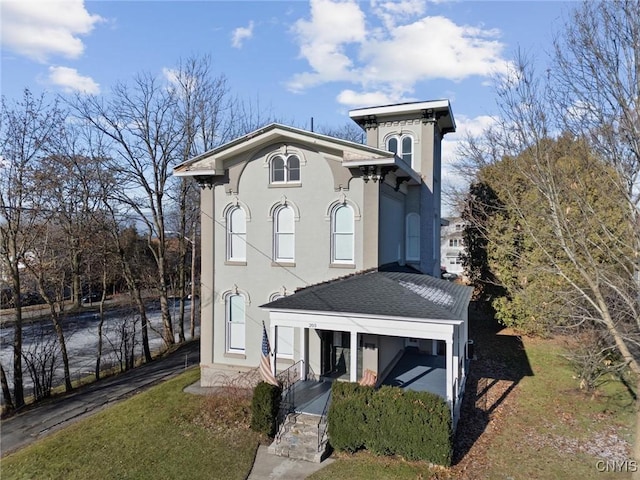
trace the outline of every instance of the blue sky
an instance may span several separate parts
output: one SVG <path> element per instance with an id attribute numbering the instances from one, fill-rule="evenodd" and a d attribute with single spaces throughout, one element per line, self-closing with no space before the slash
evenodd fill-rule
<path id="1" fill-rule="evenodd" d="M 313 116 L 315 125 L 338 126 L 348 122 L 347 111 L 352 108 L 418 100 L 450 98 L 459 133 L 445 137 L 444 154 L 448 163 L 455 157 L 455 144 L 467 131 L 479 132 L 496 110 L 491 75 L 504 73 L 518 48 L 544 59 L 551 46 L 552 37 L 571 7 L 571 3 L 547 1 L 453 1 L 442 0 L 366 1 L 162 1 L 2 0 L 0 13 L 2 34 L 1 91 L 9 99 L 19 99 L 24 88 L 63 94 L 82 92 L 108 95 L 110 87 L 142 71 L 161 76 L 182 58 L 207 54 L 212 57 L 214 72 L 226 75 L 233 92 L 248 101 L 258 101 L 283 122 L 306 128 Z"/>

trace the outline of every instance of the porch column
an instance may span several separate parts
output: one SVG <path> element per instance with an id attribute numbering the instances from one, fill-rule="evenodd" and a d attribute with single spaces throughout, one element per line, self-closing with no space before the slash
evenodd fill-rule
<path id="1" fill-rule="evenodd" d="M 301 356 L 302 363 L 302 367 L 300 373 L 300 380 L 306 380 L 307 378 L 308 358 L 307 360 L 308 348 L 308 342 L 307 329 L 304 327 L 300 327 L 299 331 L 300 331 Z"/>
<path id="2" fill-rule="evenodd" d="M 460 379 L 460 341 L 459 328 L 454 325 L 453 344 L 453 376 L 454 382 L 457 378 L 457 387 L 453 393 L 453 397 L 457 402 L 458 396 L 459 385 Z"/>
<path id="3" fill-rule="evenodd" d="M 357 338 L 357 331 L 352 331 L 350 339 L 350 382 L 357 382 L 357 351 L 358 347 Z"/>
<path id="4" fill-rule="evenodd" d="M 452 395 L 453 387 L 453 340 L 450 335 L 446 340 L 446 398 L 448 402 L 450 407 L 453 408 L 453 393 Z"/>
<path id="5" fill-rule="evenodd" d="M 271 366 L 273 375 L 276 376 L 277 372 L 277 364 L 276 366 L 277 360 L 277 327 L 272 321 L 270 327 L 270 331 L 272 350 L 272 362 Z"/>

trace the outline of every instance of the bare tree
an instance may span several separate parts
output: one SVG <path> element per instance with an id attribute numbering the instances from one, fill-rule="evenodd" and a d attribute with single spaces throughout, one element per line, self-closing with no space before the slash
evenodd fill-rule
<path id="1" fill-rule="evenodd" d="M 569 314 L 569 324 L 594 328 L 607 351 L 611 347 L 622 363 L 635 374 L 637 406 L 634 458 L 640 462 L 640 312 L 638 268 L 640 238 L 638 174 L 640 170 L 640 124 L 638 115 L 640 98 L 640 1 L 617 0 L 585 3 L 578 6 L 556 42 L 554 61 L 544 76 L 537 75 L 530 61 L 523 56 L 517 57 L 513 70 L 497 88 L 502 119 L 491 132 L 492 149 L 479 148 L 467 150 L 478 154 L 477 165 L 493 165 L 497 159 L 511 159 L 524 185 L 532 194 L 528 197 L 515 191 L 506 193 L 501 199 L 517 221 L 534 256 L 541 274 L 553 274 L 557 278 L 555 295 Z M 557 152 L 558 143 L 552 141 L 561 132 L 568 132 L 575 141 L 588 147 Z"/>
<path id="2" fill-rule="evenodd" d="M 59 359 L 59 347 L 56 338 L 51 336 L 48 331 L 40 326 L 37 331 L 35 340 L 23 354 L 24 361 L 33 384 L 33 394 L 36 401 L 50 397 L 53 385 L 55 371 L 58 365 Z"/>
<path id="3" fill-rule="evenodd" d="M 41 222 L 40 213 L 39 196 L 33 194 L 37 189 L 35 177 L 40 159 L 49 154 L 51 145 L 58 132 L 64 116 L 56 102 L 47 104 L 44 96 L 35 97 L 26 89 L 21 100 L 11 103 L 2 97 L 0 120 L 0 253 L 3 264 L 10 274 L 15 310 L 13 357 L 14 407 L 19 408 L 24 405 L 23 375 L 22 366 L 22 308 L 21 299 L 22 287 L 21 280 L 25 256 L 30 252 L 37 230 L 33 227 Z"/>
<path id="4" fill-rule="evenodd" d="M 110 99 L 106 102 L 96 97 L 77 97 L 73 106 L 78 115 L 111 140 L 114 162 L 109 166 L 118 177 L 117 201 L 137 214 L 137 221 L 146 227 L 147 244 L 155 259 L 157 268 L 156 285 L 160 300 L 163 326 L 163 338 L 166 345 L 175 343 L 174 327 L 169 306 L 166 264 L 165 217 L 167 188 L 171 178 L 171 165 L 176 161 L 185 133 L 176 114 L 177 97 L 161 80 L 148 74 L 141 74 L 136 76 L 131 87 L 121 82 L 112 89 Z"/>

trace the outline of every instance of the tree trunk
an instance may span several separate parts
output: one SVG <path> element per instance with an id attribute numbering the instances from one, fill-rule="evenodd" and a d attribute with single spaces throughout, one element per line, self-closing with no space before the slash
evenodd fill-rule
<path id="1" fill-rule="evenodd" d="M 175 344 L 175 337 L 168 300 L 168 291 L 165 276 L 165 258 L 163 253 L 158 255 L 158 260 L 159 272 L 158 272 L 160 283 L 160 302 L 163 327 L 163 339 L 167 347 Z M 163 249 L 162 245 L 160 248 Z"/>
<path id="2" fill-rule="evenodd" d="M 22 361 L 22 304 L 20 295 L 21 289 L 20 274 L 17 261 L 12 265 L 13 289 L 13 293 L 15 305 L 14 342 L 13 343 L 13 376 L 14 398 L 14 405 L 17 410 L 25 405 L 23 380 Z"/>
<path id="3" fill-rule="evenodd" d="M 13 411 L 14 407 L 11 396 L 11 393 L 8 384 L 7 378 L 4 369 L 0 363 L 0 380 L 3 396 L 5 401 L 6 409 L 9 411 Z"/>
<path id="4" fill-rule="evenodd" d="M 55 303 L 50 303 L 51 318 L 60 347 L 63 363 L 65 385 L 65 389 L 68 393 L 73 389 L 71 381 L 68 353 L 66 349 L 66 343 L 63 330 L 60 321 L 58 313 L 55 310 Z"/>

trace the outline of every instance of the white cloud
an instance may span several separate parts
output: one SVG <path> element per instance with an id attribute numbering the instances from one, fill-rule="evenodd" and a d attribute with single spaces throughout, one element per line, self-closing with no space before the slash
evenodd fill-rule
<path id="1" fill-rule="evenodd" d="M 239 27 L 235 29 L 232 33 L 232 46 L 235 48 L 242 48 L 244 41 L 253 37 L 254 22 L 250 21 L 248 27 Z"/>
<path id="2" fill-rule="evenodd" d="M 8 49 L 37 61 L 44 62 L 51 56 L 60 55 L 69 58 L 77 58 L 84 52 L 84 45 L 79 36 L 89 34 L 96 24 L 103 20 L 100 16 L 90 14 L 85 8 L 83 0 L 45 1 L 27 0 L 2 0 L 1 31 L 2 47 Z"/>
<path id="3" fill-rule="evenodd" d="M 287 86 L 293 91 L 301 91 L 324 83 L 340 81 L 356 85 L 355 89 L 345 89 L 339 96 L 348 106 L 359 106 L 356 99 L 383 97 L 395 101 L 403 101 L 412 96 L 417 82 L 435 79 L 460 81 L 471 76 L 488 77 L 506 72 L 509 64 L 502 56 L 503 47 L 498 30 L 458 24 L 443 16 L 424 16 L 425 2 L 417 0 L 406 0 L 398 2 L 372 1 L 372 15 L 367 18 L 359 3 L 351 0 L 311 0 L 311 18 L 298 20 L 293 27 L 302 57 L 308 62 L 310 70 L 294 75 Z"/>
<path id="4" fill-rule="evenodd" d="M 61 88 L 68 93 L 72 93 L 77 92 L 87 94 L 96 94 L 100 93 L 100 89 L 99 84 L 94 81 L 91 77 L 80 75 L 77 70 L 72 68 L 59 66 L 49 66 L 49 80 L 52 84 Z"/>
<path id="5" fill-rule="evenodd" d="M 295 75 L 289 84 L 290 88 L 295 91 L 300 91 L 311 86 L 331 81 L 355 80 L 353 69 L 353 63 L 346 51 L 347 45 L 363 43 L 366 35 L 365 18 L 358 4 L 354 1 L 312 0 L 311 5 L 311 20 L 298 20 L 292 28 L 300 45 L 300 56 L 306 59 L 313 71 Z"/>
<path id="6" fill-rule="evenodd" d="M 365 92 L 361 93 L 348 89 L 347 89 L 340 92 L 337 97 L 337 101 L 341 104 L 350 107 L 357 107 L 363 105 L 386 105 L 410 100 L 401 99 L 389 96 L 385 93 L 380 91 L 378 92 Z"/>
<path id="7" fill-rule="evenodd" d="M 372 0 L 371 4 L 373 13 L 380 18 L 387 30 L 391 30 L 397 25 L 398 21 L 402 21 L 415 16 L 425 13 L 426 2 L 422 0 L 384 1 Z"/>

